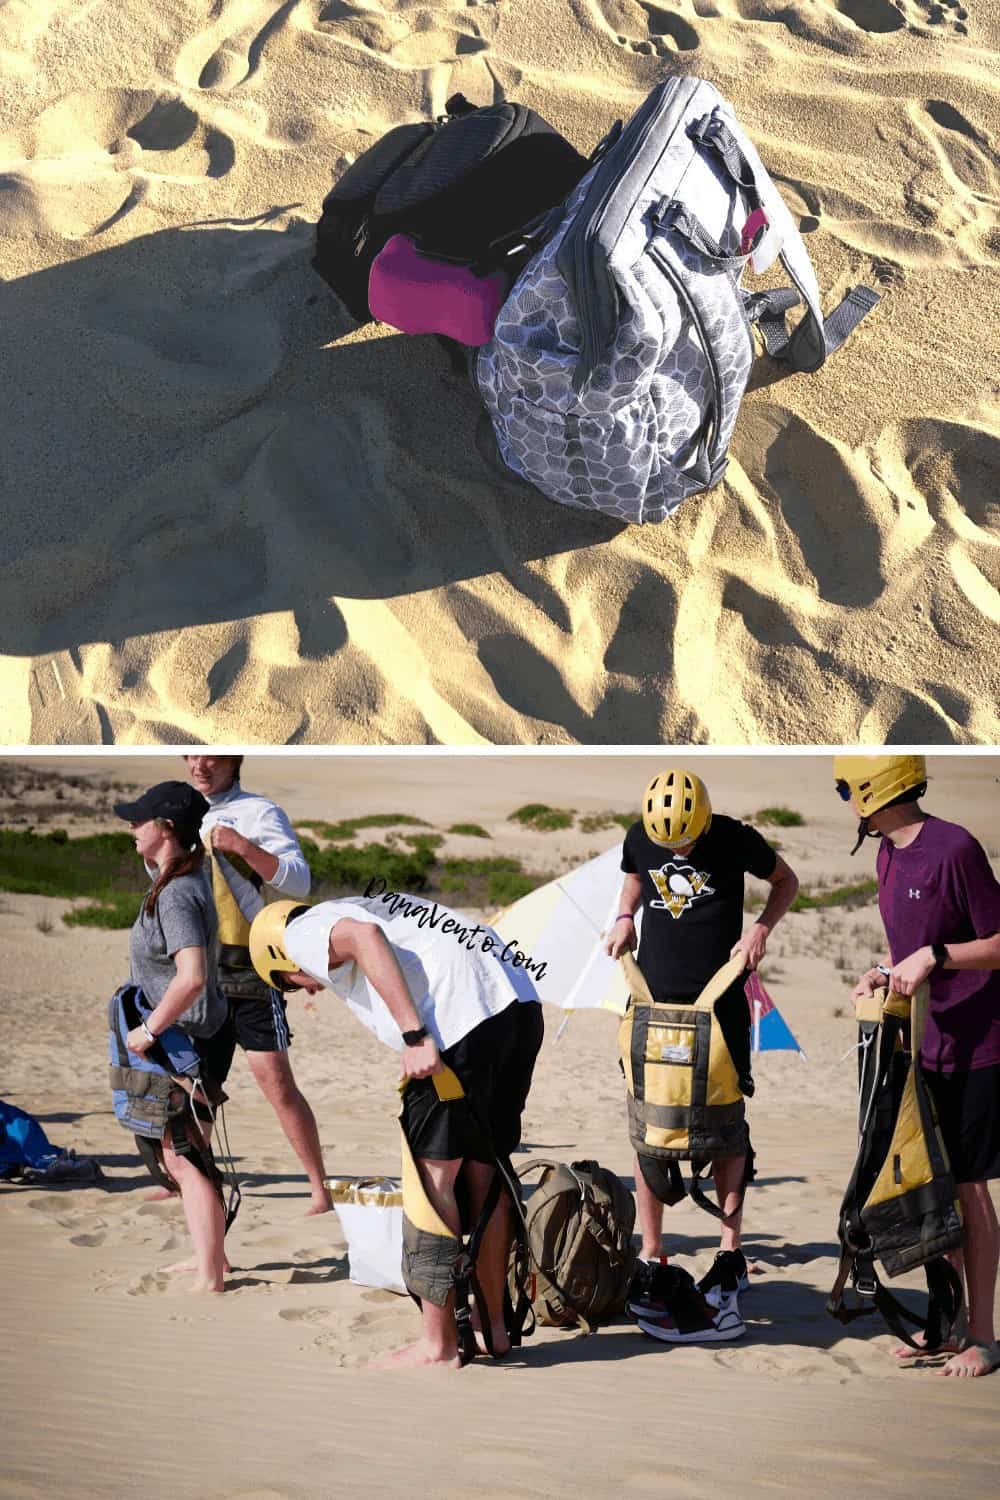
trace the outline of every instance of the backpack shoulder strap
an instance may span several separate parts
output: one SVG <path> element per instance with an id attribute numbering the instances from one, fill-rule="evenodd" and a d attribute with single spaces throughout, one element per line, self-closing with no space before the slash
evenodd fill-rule
<path id="1" fill-rule="evenodd" d="M 693 1009 L 714 1011 L 715 1004 L 740 978 L 747 967 L 741 951 L 728 959 L 711 977 L 694 1003 Z"/>
<path id="2" fill-rule="evenodd" d="M 718 164 L 741 190 L 750 210 L 758 203 L 768 223 L 767 234 L 774 237 L 783 266 L 791 278 L 806 308 L 801 319 L 790 334 L 785 326 L 784 313 L 789 303 L 772 308 L 765 303 L 759 320 L 768 354 L 798 371 L 810 373 L 818 369 L 881 298 L 874 290 L 865 286 L 854 287 L 824 320 L 818 285 L 809 254 L 788 209 L 749 138 L 723 104 L 692 132 L 699 144 L 710 151 Z M 766 263 L 754 265 L 758 271 L 766 270 Z"/>

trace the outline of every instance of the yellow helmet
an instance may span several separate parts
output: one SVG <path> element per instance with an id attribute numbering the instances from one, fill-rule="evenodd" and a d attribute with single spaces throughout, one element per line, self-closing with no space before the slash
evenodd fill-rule
<path id="1" fill-rule="evenodd" d="M 925 757 L 917 755 L 842 755 L 834 757 L 833 773 L 838 792 L 845 801 L 855 798 L 860 816 L 867 818 L 897 799 L 904 793 L 926 784 L 927 778 Z"/>
<path id="2" fill-rule="evenodd" d="M 263 981 L 274 988 L 281 989 L 281 982 L 275 976 L 296 971 L 299 966 L 287 953 L 284 946 L 284 936 L 287 923 L 310 909 L 307 904 L 285 900 L 266 905 L 252 921 L 249 936 L 249 950 L 254 969 Z"/>
<path id="3" fill-rule="evenodd" d="M 712 813 L 710 800 L 706 787 L 699 777 L 681 768 L 672 767 L 659 773 L 649 784 L 643 796 L 642 817 L 645 832 L 653 842 L 668 849 L 692 843 L 710 828 Z"/>

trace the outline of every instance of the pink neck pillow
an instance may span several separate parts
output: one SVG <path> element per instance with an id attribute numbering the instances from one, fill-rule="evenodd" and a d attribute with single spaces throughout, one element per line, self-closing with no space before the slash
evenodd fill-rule
<path id="1" fill-rule="evenodd" d="M 369 280 L 369 307 L 373 318 L 409 334 L 440 333 L 468 346 L 481 346 L 491 340 L 496 319 L 509 291 L 509 277 L 500 271 L 477 277 L 469 268 L 422 255 L 408 236 L 396 235 L 390 238 L 372 263 Z"/>

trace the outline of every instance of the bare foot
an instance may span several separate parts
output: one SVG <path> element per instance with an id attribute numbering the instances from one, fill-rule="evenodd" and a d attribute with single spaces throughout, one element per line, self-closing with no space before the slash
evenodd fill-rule
<path id="1" fill-rule="evenodd" d="M 189 1293 L 194 1294 L 210 1293 L 215 1294 L 220 1294 L 224 1292 L 224 1285 L 221 1278 L 217 1284 L 214 1280 L 204 1280 L 200 1278 L 191 1283 L 188 1289 Z"/>
<path id="2" fill-rule="evenodd" d="M 505 1328 L 492 1329 L 493 1358 L 503 1358 L 512 1351 L 509 1337 Z M 482 1333 L 476 1330 L 476 1342 L 478 1351 L 485 1356 L 489 1354 Z"/>
<path id="3" fill-rule="evenodd" d="M 332 1210 L 332 1201 L 328 1191 L 324 1189 L 321 1195 L 313 1194 L 311 1201 L 311 1206 L 307 1211 L 306 1216 L 311 1216 L 325 1213 Z"/>
<path id="4" fill-rule="evenodd" d="M 934 1358 L 948 1354 L 956 1354 L 966 1347 L 966 1331 L 963 1315 L 947 1338 L 935 1350 L 928 1350 L 925 1346 L 925 1335 L 922 1331 L 915 1333 L 914 1340 L 918 1347 L 914 1348 L 904 1344 L 893 1349 L 892 1354 L 900 1363 L 926 1358 Z"/>
<path id="5" fill-rule="evenodd" d="M 436 1365 L 446 1365 L 458 1369 L 460 1365 L 458 1355 L 454 1350 L 440 1351 L 433 1349 L 421 1339 L 414 1343 L 404 1346 L 370 1362 L 369 1367 L 381 1369 L 397 1369 Z"/>
<path id="6" fill-rule="evenodd" d="M 940 1372 L 944 1376 L 977 1377 L 988 1374 L 1000 1367 L 1000 1347 L 996 1342 L 988 1346 L 977 1344 L 970 1344 L 960 1352 L 953 1355 Z"/>
<path id="7" fill-rule="evenodd" d="M 198 1269 L 196 1261 L 194 1259 L 175 1263 L 161 1269 L 164 1274 L 195 1273 Z M 232 1268 L 227 1258 L 223 1260 L 223 1270 L 225 1274 L 231 1273 Z"/>
<path id="8" fill-rule="evenodd" d="M 179 1199 L 180 1195 L 179 1192 L 162 1187 L 157 1187 L 143 1194 L 144 1201 L 153 1202 L 166 1201 L 172 1199 Z"/>

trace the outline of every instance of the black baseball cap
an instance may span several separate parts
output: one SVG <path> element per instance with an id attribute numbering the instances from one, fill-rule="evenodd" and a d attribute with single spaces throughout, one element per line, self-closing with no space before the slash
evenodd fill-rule
<path id="1" fill-rule="evenodd" d="M 129 822 L 141 823 L 154 818 L 166 819 L 185 832 L 195 836 L 210 805 L 205 797 L 187 782 L 167 781 L 152 787 L 134 802 L 120 802 L 113 804 L 116 815 Z"/>

